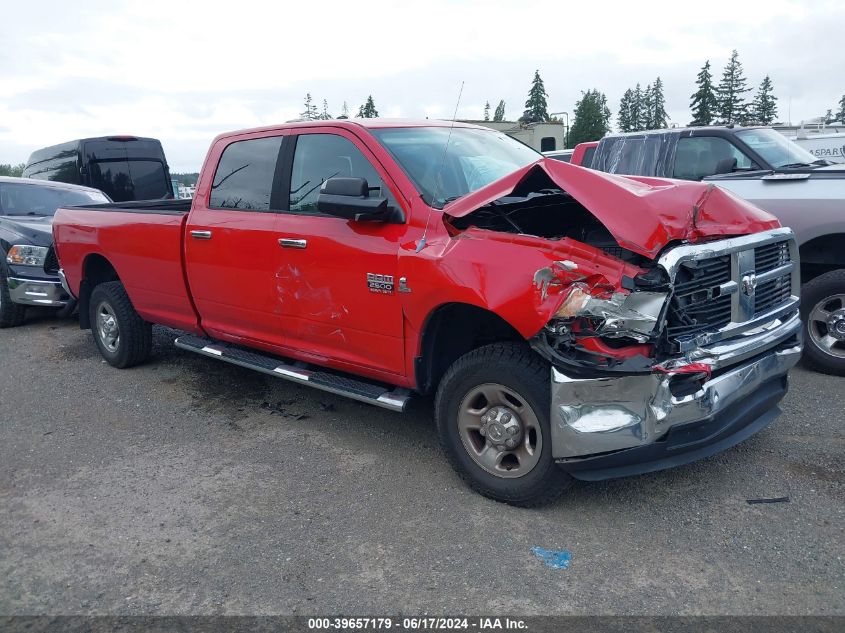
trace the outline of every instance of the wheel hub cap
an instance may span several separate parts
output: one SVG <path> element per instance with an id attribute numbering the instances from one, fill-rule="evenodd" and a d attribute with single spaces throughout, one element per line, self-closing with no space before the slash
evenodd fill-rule
<path id="1" fill-rule="evenodd" d="M 832 313 L 827 321 L 827 326 L 829 334 L 833 337 L 839 340 L 845 340 L 845 308 Z"/>
<path id="2" fill-rule="evenodd" d="M 478 432 L 486 438 L 487 444 L 501 450 L 508 450 L 513 448 L 521 442 L 524 431 L 522 422 L 516 412 L 505 406 L 497 406 L 490 409 L 481 419 L 482 425 Z"/>

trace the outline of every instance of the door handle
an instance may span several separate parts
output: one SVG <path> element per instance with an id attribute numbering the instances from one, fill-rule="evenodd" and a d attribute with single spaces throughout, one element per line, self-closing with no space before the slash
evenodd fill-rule
<path id="1" fill-rule="evenodd" d="M 277 241 L 282 248 L 305 249 L 307 246 L 307 240 L 303 239 L 281 238 Z"/>
<path id="2" fill-rule="evenodd" d="M 208 230 L 191 230 L 190 232 L 191 236 L 195 239 L 204 240 L 210 240 L 212 237 L 212 232 Z"/>

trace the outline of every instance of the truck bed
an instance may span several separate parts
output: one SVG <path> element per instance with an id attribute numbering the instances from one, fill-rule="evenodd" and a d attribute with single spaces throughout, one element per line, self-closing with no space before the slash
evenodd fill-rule
<path id="1" fill-rule="evenodd" d="M 61 265 L 71 290 L 77 297 L 91 288 L 81 288 L 80 280 L 107 274 L 112 268 L 120 279 L 140 315 L 146 320 L 192 332 L 199 332 L 198 319 L 190 299 L 183 267 L 184 257 L 184 230 L 192 200 L 175 199 L 114 203 L 63 208 L 56 212 L 53 230 Z"/>

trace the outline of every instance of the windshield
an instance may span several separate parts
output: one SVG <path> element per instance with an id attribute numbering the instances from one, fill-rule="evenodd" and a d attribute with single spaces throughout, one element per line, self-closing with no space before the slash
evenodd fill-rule
<path id="1" fill-rule="evenodd" d="M 131 159 L 129 160 L 107 160 L 92 162 L 91 169 L 90 185 L 105 192 L 116 202 L 159 199 L 169 197 L 170 191 L 165 169 L 163 164 L 157 160 Z"/>
<path id="2" fill-rule="evenodd" d="M 13 216 L 52 216 L 59 207 L 63 207 L 104 203 L 111 201 L 99 191 L 71 190 L 55 187 L 30 184 L 0 183 L 0 215 Z"/>
<path id="3" fill-rule="evenodd" d="M 809 152 L 775 130 L 767 129 L 750 129 L 735 132 L 737 136 L 767 161 L 773 168 L 780 168 L 786 166 L 808 166 L 816 164 L 818 159 Z"/>
<path id="4" fill-rule="evenodd" d="M 525 145 L 498 131 L 468 128 L 428 127 L 390 128 L 378 129 L 371 131 L 395 159 L 414 184 L 428 205 L 441 209 L 447 202 L 477 190 L 517 170 L 538 160 L 542 155 Z"/>

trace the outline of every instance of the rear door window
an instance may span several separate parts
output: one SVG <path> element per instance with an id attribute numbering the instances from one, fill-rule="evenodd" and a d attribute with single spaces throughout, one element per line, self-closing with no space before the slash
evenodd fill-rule
<path id="1" fill-rule="evenodd" d="M 732 158 L 736 160 L 735 169 L 750 169 L 752 165 L 752 160 L 728 140 L 721 137 L 713 136 L 709 137 L 688 137 L 679 139 L 675 154 L 673 177 L 688 180 L 700 180 L 705 177 L 715 175 L 718 171 L 728 174 L 730 170 L 724 172 L 717 168 L 725 160 Z"/>
<path id="2" fill-rule="evenodd" d="M 220 159 L 213 181 L 209 206 L 213 208 L 259 211 L 267 211 L 271 209 L 271 196 L 283 135 L 235 142 L 226 147 Z"/>

